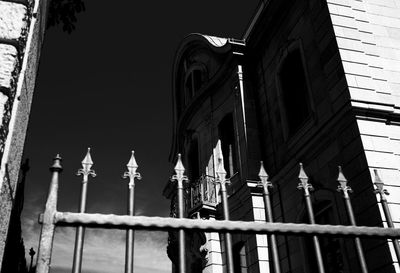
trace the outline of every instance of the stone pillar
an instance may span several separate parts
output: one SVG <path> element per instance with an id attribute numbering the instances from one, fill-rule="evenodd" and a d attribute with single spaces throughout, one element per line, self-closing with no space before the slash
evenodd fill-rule
<path id="1" fill-rule="evenodd" d="M 47 0 L 16 0 L 14 1 L 0 1 L 0 220 L 0 267 L 3 263 L 4 250 L 7 242 L 8 228 L 10 224 L 10 214 L 13 207 L 24 144 L 31 103 L 35 82 L 45 27 L 47 8 Z"/>

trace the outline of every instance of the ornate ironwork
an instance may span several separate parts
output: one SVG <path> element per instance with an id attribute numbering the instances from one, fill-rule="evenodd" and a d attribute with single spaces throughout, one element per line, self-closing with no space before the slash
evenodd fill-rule
<path id="1" fill-rule="evenodd" d="M 92 165 L 93 167 L 93 162 L 90 153 L 91 148 L 88 148 L 87 153 L 85 157 L 82 161 L 81 164 L 82 164 L 82 168 L 77 171 L 76 175 L 78 176 L 82 175 L 83 177 L 83 183 L 85 183 L 88 181 L 88 177 L 90 176 L 95 177 L 97 176 L 94 170 L 91 170 Z"/>
<path id="2" fill-rule="evenodd" d="M 128 171 L 124 172 L 123 177 L 124 178 L 129 178 L 129 185 L 128 183 L 129 189 L 130 189 L 134 187 L 135 183 L 135 178 L 139 180 L 143 179 L 142 178 L 140 173 L 136 172 L 136 171 L 138 167 L 136 160 L 134 156 L 134 151 L 132 151 L 130 160 L 126 166 L 127 166 Z"/>
<path id="3" fill-rule="evenodd" d="M 379 175 L 377 170 L 375 168 L 374 171 L 374 176 L 375 174 L 374 184 L 376 187 L 376 189 L 374 191 L 375 194 L 379 194 L 381 198 L 381 200 L 387 200 L 386 195 L 390 195 L 390 194 L 387 189 L 384 188 L 384 184 Z"/>
<path id="4" fill-rule="evenodd" d="M 184 230 L 219 232 L 226 233 L 227 272 L 233 272 L 229 253 L 231 249 L 229 245 L 230 239 L 230 232 L 253 234 L 311 235 L 314 240 L 314 246 L 319 246 L 317 235 L 327 235 L 349 237 L 358 237 L 362 236 L 393 239 L 396 254 L 398 259 L 400 254 L 397 238 L 400 238 L 400 228 L 394 228 L 385 196 L 389 193 L 383 188 L 383 183 L 375 170 L 375 184 L 377 188 L 375 192 L 381 194 L 381 202 L 390 228 L 357 226 L 353 226 L 333 225 L 317 225 L 314 218 L 309 191 L 312 187 L 308 182 L 308 178 L 301 164 L 299 177 L 300 181 L 298 188 L 304 190 L 306 204 L 311 224 L 278 223 L 268 222 L 267 223 L 238 221 L 229 221 L 229 215 L 227 197 L 225 185 L 230 182 L 226 178 L 226 174 L 221 159 L 217 171 L 217 180 L 221 185 L 222 204 L 225 220 L 218 221 L 194 219 L 183 219 L 159 217 L 147 217 L 143 216 L 92 214 L 83 212 L 75 213 L 57 211 L 57 194 L 59 173 L 63 170 L 60 163 L 61 158 L 57 155 L 51 168 L 52 178 L 44 214 L 40 214 L 39 221 L 42 226 L 38 255 L 37 273 L 48 273 L 50 268 L 50 262 L 55 226 L 62 226 L 78 227 L 84 231 L 84 227 L 121 229 L 135 229 L 179 231 L 179 268 L 181 273 L 186 271 L 185 265 L 184 240 Z M 178 182 L 178 217 L 183 218 L 183 181 L 187 181 L 180 155 L 175 168 L 176 173 L 172 178 Z M 95 173 L 91 169 L 93 164 L 89 151 L 82 163 L 83 167 L 79 173 L 84 176 L 84 180 Z M 258 184 L 265 189 L 264 193 L 268 197 L 271 184 L 262 164 L 259 175 L 261 180 Z M 346 193 L 350 192 L 346 179 L 340 169 L 338 179 L 340 190 Z M 137 165 L 135 160 L 127 164 L 128 170 L 126 177 L 130 177 L 136 173 Z M 319 271 L 324 272 L 322 261 L 318 257 L 319 249 L 316 249 Z M 267 220 L 272 221 L 272 214 L 268 213 Z M 85 204 L 85 200 L 81 198 L 81 205 Z M 130 189 L 135 188 L 133 183 Z M 87 183 L 82 183 L 86 187 Z"/>
<path id="5" fill-rule="evenodd" d="M 337 190 L 339 192 L 341 192 L 342 191 L 345 198 L 349 196 L 348 192 L 349 193 L 352 193 L 353 191 L 350 186 L 347 185 L 348 182 L 343 173 L 342 170 L 341 166 L 338 166 L 339 172 L 337 180 L 339 183 Z"/>
<path id="6" fill-rule="evenodd" d="M 264 188 L 265 192 L 269 192 L 269 189 L 272 188 L 273 188 L 273 184 L 269 181 L 269 176 L 266 171 L 264 167 L 263 161 L 261 161 L 260 164 L 260 170 L 258 175 L 260 179 L 259 183 L 258 181 L 258 186 L 260 186 Z"/>
<path id="7" fill-rule="evenodd" d="M 200 178 L 190 185 L 191 191 L 191 208 L 195 207 L 200 204 L 207 204 L 216 205 L 218 202 L 216 185 L 214 177 L 206 175 L 202 175 Z"/>
<path id="8" fill-rule="evenodd" d="M 300 182 L 297 187 L 300 190 L 304 190 L 305 194 L 309 195 L 309 192 L 314 190 L 313 186 L 309 183 L 308 184 L 309 179 L 307 175 L 304 170 L 303 165 L 302 163 L 299 163 L 300 167 L 300 172 L 298 177 L 300 181 Z"/>

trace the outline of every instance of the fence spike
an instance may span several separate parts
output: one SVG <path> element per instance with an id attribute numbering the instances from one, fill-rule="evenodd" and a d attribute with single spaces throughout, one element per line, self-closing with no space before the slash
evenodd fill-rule
<path id="1" fill-rule="evenodd" d="M 259 181 L 258 185 L 264 187 L 268 192 L 268 188 L 272 188 L 273 187 L 272 183 L 268 180 L 269 178 L 269 176 L 266 171 L 264 167 L 263 161 L 260 161 L 260 170 L 258 175 L 261 181 Z"/>
<path id="2" fill-rule="evenodd" d="M 300 163 L 299 162 L 300 168 L 299 176 L 298 177 L 301 182 L 298 184 L 297 188 L 300 190 L 305 190 L 306 192 L 314 190 L 312 185 L 308 183 L 309 178 L 308 177 L 304 170 L 303 165 L 304 164 Z"/>
<path id="3" fill-rule="evenodd" d="M 85 156 L 81 163 L 82 165 L 82 169 L 79 169 L 77 173 L 78 177 L 79 175 L 83 175 L 84 177 L 84 182 L 85 180 L 87 181 L 88 176 L 91 175 L 92 177 L 96 177 L 96 174 L 94 170 L 90 170 L 94 163 L 91 157 L 90 150 L 92 149 L 88 148 Z"/>
<path id="4" fill-rule="evenodd" d="M 231 182 L 226 178 L 227 174 L 226 170 L 224 168 L 223 159 L 221 158 L 219 158 L 218 166 L 216 172 L 218 179 L 217 179 L 218 181 L 216 182 L 220 182 L 222 184 L 228 184 Z"/>
<path id="5" fill-rule="evenodd" d="M 87 151 L 87 153 L 85 157 L 82 161 L 82 165 L 85 166 L 89 166 L 89 168 L 93 165 L 93 161 L 90 154 L 90 148 L 91 150 L 90 146 Z"/>
<path id="6" fill-rule="evenodd" d="M 138 164 L 137 163 L 134 155 L 134 151 L 132 149 L 131 156 L 131 157 L 127 165 L 128 169 L 136 169 L 138 168 Z"/>
<path id="7" fill-rule="evenodd" d="M 182 172 L 182 174 L 185 170 L 185 169 L 182 162 L 181 158 L 181 154 L 179 152 L 178 157 L 178 159 L 174 169 L 177 172 L 175 173 Z"/>
<path id="8" fill-rule="evenodd" d="M 178 159 L 176 164 L 174 168 L 175 172 L 175 175 L 172 176 L 171 180 L 177 180 L 179 184 L 180 183 L 188 180 L 187 176 L 184 175 L 185 169 L 183 164 L 182 162 L 181 155 L 179 152 L 178 157 Z"/>
<path id="9" fill-rule="evenodd" d="M 134 151 L 132 150 L 130 159 L 126 166 L 128 170 L 128 171 L 123 174 L 123 178 L 128 178 L 130 179 L 129 184 L 129 189 L 133 188 L 135 178 L 139 179 L 140 181 L 142 177 L 140 173 L 137 172 L 138 166 L 134 155 Z"/>
<path id="10" fill-rule="evenodd" d="M 381 198 L 387 198 L 383 195 L 390 195 L 390 193 L 386 190 L 388 189 L 384 189 L 384 184 L 379 175 L 377 169 L 374 169 L 374 176 L 375 174 L 374 180 L 374 184 L 376 187 L 376 189 L 374 191 L 375 194 L 379 193 L 381 196 Z"/>
<path id="11" fill-rule="evenodd" d="M 338 169 L 339 171 L 337 180 L 339 183 L 337 190 L 338 192 L 343 191 L 344 195 L 347 196 L 348 196 L 348 192 L 352 193 L 353 192 L 351 188 L 347 184 L 348 182 L 343 173 L 342 168 L 341 166 L 338 166 Z"/>

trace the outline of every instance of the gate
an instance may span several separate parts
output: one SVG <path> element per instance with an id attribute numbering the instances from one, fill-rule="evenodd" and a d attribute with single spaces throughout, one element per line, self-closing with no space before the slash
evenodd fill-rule
<path id="1" fill-rule="evenodd" d="M 179 239 L 179 263 L 178 268 L 180 273 L 186 273 L 185 260 L 185 230 L 192 230 L 224 233 L 224 239 L 227 273 L 234 273 L 231 233 L 258 234 L 267 234 L 271 247 L 272 268 L 274 273 L 281 273 L 277 244 L 275 235 L 300 235 L 311 236 L 318 266 L 318 273 L 325 273 L 318 236 L 352 237 L 354 241 L 361 272 L 368 272 L 361 244 L 360 237 L 368 237 L 392 239 L 396 257 L 400 262 L 400 247 L 397 239 L 400 238 L 400 229 L 394 227 L 385 195 L 389 194 L 383 187 L 383 183 L 375 169 L 375 193 L 379 194 L 383 211 L 387 220 L 388 228 L 376 227 L 356 226 L 354 215 L 349 194 L 351 190 L 340 168 L 338 178 L 339 185 L 337 190 L 342 192 L 349 219 L 351 226 L 337 225 L 322 225 L 316 224 L 310 195 L 310 191 L 313 189 L 301 163 L 298 188 L 304 193 L 309 224 L 285 223 L 273 222 L 272 210 L 269 191 L 272 185 L 262 163 L 260 168 L 258 186 L 262 188 L 265 208 L 265 223 L 244 221 L 230 221 L 226 185 L 229 181 L 226 176 L 223 164 L 219 164 L 215 180 L 220 186 L 222 208 L 224 220 L 214 221 L 184 218 L 184 182 L 189 180 L 184 174 L 185 170 L 179 153 L 171 182 L 177 183 L 178 209 L 178 218 L 134 216 L 134 187 L 135 179 L 141 179 L 140 174 L 136 172 L 138 167 L 133 153 L 127 166 L 128 170 L 123 176 L 129 179 L 129 198 L 128 215 L 97 214 L 85 213 L 87 186 L 89 176 L 95 176 L 95 172 L 91 168 L 93 164 L 89 149 L 86 156 L 82 162 L 82 168 L 78 172 L 83 178 L 79 213 L 57 211 L 58 185 L 59 175 L 62 171 L 60 155 L 56 156 L 50 169 L 52 176 L 44 213 L 40 215 L 39 222 L 42 226 L 37 259 L 36 273 L 49 273 L 50 265 L 55 228 L 58 226 L 77 227 L 73 264 L 73 273 L 80 273 L 81 267 L 84 232 L 86 227 L 109 229 L 122 229 L 127 231 L 125 266 L 125 273 L 133 273 L 133 253 L 134 231 L 140 229 L 166 231 L 178 231 Z"/>

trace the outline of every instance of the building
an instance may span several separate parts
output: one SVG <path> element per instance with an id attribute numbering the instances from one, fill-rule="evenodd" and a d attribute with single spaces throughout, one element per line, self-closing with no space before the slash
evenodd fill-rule
<path id="1" fill-rule="evenodd" d="M 309 0 L 271 0 L 261 2 L 243 37 L 239 40 L 196 34 L 189 35 L 182 42 L 176 53 L 173 77 L 174 127 L 170 161 L 174 162 L 177 153 L 182 153 L 189 180 L 186 202 L 187 217 L 214 218 L 220 219 L 218 186 L 211 182 L 216 175 L 215 171 L 221 159 L 232 183 L 228 189 L 231 220 L 265 221 L 264 206 L 257 183 L 261 159 L 274 186 L 271 193 L 275 222 L 308 223 L 303 194 L 297 189 L 300 161 L 313 184 L 312 203 L 317 223 L 350 225 L 341 194 L 337 192 L 338 165 L 340 165 L 354 192 L 351 198 L 357 224 L 365 226 L 386 226 L 386 221 L 374 189 L 374 169 L 378 170 L 387 190 L 392 194 L 387 197 L 395 224 L 399 223 L 400 169 L 400 0 Z M 259 235 L 255 236 L 235 235 L 233 239 L 233 252 L 235 259 L 235 272 L 272 272 L 267 237 Z M 281 272 L 317 272 L 313 248 L 310 239 L 293 236 L 277 236 Z M 353 240 L 321 237 L 320 242 L 326 272 L 361 272 Z M 398 262 L 386 240 L 362 239 L 362 245 L 369 272 L 400 272 Z M 209 233 L 202 248 L 205 265 L 201 272 L 224 272 L 223 236 Z M 171 214 L 174 215 L 175 199 L 173 185 L 167 184 L 163 194 L 171 200 Z M 170 245 L 173 253 L 174 236 L 170 236 Z"/>

